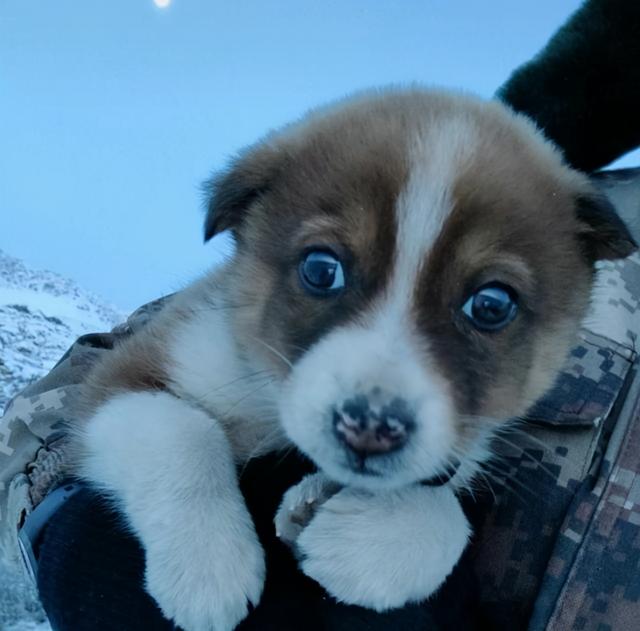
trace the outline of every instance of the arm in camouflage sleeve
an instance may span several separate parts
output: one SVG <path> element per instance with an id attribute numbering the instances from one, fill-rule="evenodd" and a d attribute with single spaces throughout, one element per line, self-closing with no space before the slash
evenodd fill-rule
<path id="1" fill-rule="evenodd" d="M 536 57 L 516 70 L 509 79 L 498 91 L 497 95 L 514 109 L 531 117 L 546 134 L 564 150 L 566 158 L 572 166 L 587 171 L 597 170 L 640 144 L 640 3 L 636 0 L 588 0 L 555 35 Z"/>

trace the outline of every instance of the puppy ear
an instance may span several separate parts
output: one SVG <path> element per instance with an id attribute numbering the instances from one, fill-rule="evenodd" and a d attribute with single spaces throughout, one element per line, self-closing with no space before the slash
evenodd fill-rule
<path id="1" fill-rule="evenodd" d="M 577 216 L 581 226 L 579 236 L 583 243 L 587 254 L 592 261 L 610 259 L 610 260 L 625 258 L 637 250 L 638 246 L 624 222 L 618 215 L 613 205 L 604 194 L 596 193 L 596 194 L 579 197 L 577 201 Z"/>
<path id="2" fill-rule="evenodd" d="M 205 242 L 226 229 L 236 230 L 243 221 L 247 210 L 254 202 L 268 191 L 280 168 L 280 152 L 273 148 L 263 145 L 258 147 L 251 147 L 234 159 L 226 170 L 214 176 L 203 184 L 206 216 L 204 226 L 204 238 Z"/>

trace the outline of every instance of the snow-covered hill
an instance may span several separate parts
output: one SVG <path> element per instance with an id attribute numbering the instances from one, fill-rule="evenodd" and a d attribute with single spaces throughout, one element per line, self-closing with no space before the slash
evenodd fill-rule
<path id="1" fill-rule="evenodd" d="M 31 269 L 19 259 L 12 257 L 0 250 L 0 412 L 12 396 L 30 382 L 45 374 L 56 362 L 78 336 L 90 332 L 107 331 L 124 319 L 125 315 L 93 294 L 81 288 L 73 281 L 52 272 Z"/>

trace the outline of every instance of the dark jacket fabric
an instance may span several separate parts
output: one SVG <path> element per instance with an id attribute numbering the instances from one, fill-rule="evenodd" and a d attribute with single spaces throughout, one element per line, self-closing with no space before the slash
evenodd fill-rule
<path id="1" fill-rule="evenodd" d="M 498 96 L 514 109 L 534 119 L 547 136 L 562 148 L 569 163 L 579 169 L 589 172 L 602 168 L 628 151 L 640 145 L 640 22 L 640 3 L 636 0 L 588 0 L 552 38 L 543 50 L 531 61 L 518 68 L 498 92 Z"/>

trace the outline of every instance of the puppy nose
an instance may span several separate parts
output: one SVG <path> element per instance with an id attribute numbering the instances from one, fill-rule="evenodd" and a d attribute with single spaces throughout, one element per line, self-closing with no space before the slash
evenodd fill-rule
<path id="1" fill-rule="evenodd" d="M 386 403 L 372 406 L 369 397 L 361 394 L 344 401 L 341 405 L 334 408 L 333 417 L 334 430 L 338 438 L 351 450 L 362 456 L 388 453 L 404 445 L 411 431 L 415 425 L 415 418 L 407 402 L 397 396 Z"/>

